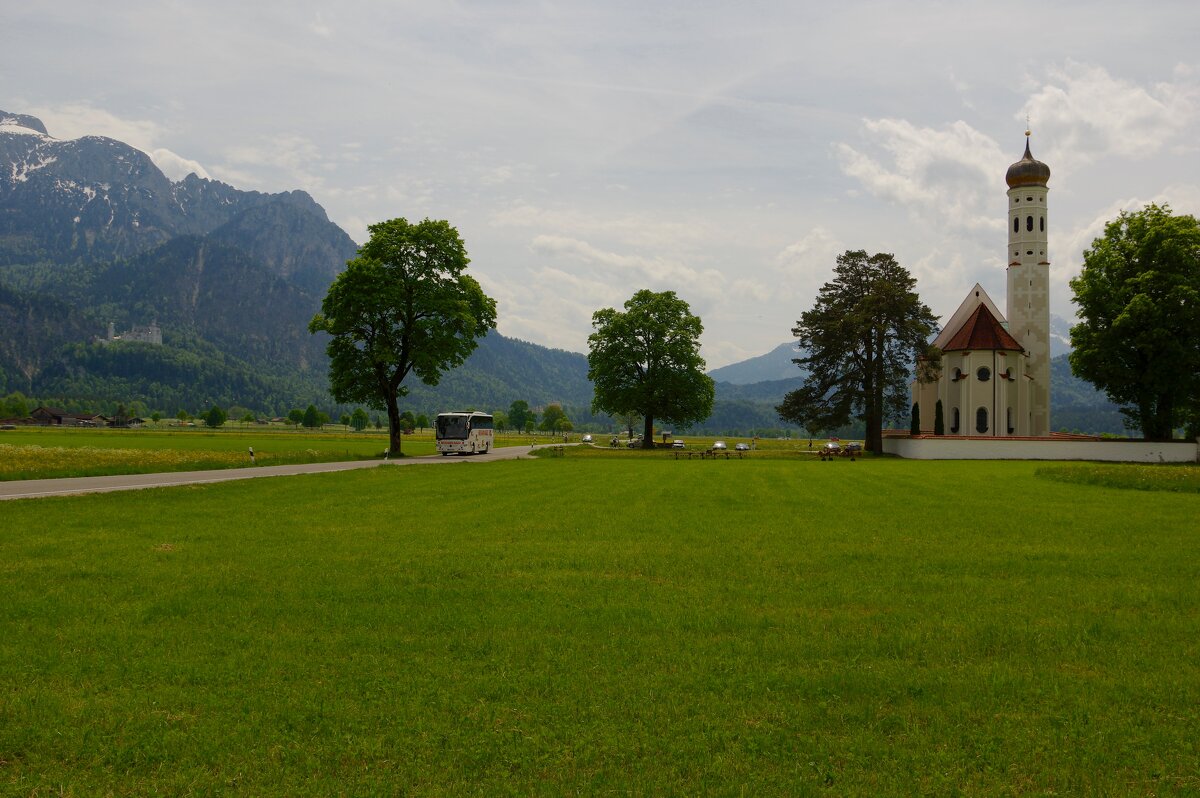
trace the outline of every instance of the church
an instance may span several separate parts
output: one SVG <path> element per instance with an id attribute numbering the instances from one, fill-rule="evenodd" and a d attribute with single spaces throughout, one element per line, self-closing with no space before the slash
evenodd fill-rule
<path id="1" fill-rule="evenodd" d="M 1047 198 L 1050 167 L 1032 157 L 1027 129 L 1025 155 L 1007 169 L 1008 200 L 1007 303 L 1004 315 L 980 285 L 975 285 L 932 343 L 942 352 L 942 365 L 935 381 L 912 383 L 912 401 L 918 406 L 924 434 L 933 432 L 937 403 L 941 402 L 945 435 L 973 437 L 1044 437 L 1050 435 L 1050 336 Z"/>

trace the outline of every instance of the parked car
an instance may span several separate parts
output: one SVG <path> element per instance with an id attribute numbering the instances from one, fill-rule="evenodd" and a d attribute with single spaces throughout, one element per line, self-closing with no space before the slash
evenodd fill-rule
<path id="1" fill-rule="evenodd" d="M 846 444 L 844 448 L 847 453 L 854 454 L 860 454 L 863 450 L 863 444 L 856 442 L 851 442 Z"/>
<path id="2" fill-rule="evenodd" d="M 735 444 L 735 451 L 750 451 L 750 444 L 744 442 L 740 442 Z"/>
<path id="3" fill-rule="evenodd" d="M 672 445 L 672 449 L 685 449 L 685 443 L 683 439 L 677 438 L 673 440 Z"/>
<path id="4" fill-rule="evenodd" d="M 593 436 L 590 434 L 585 434 L 582 438 L 582 443 L 593 443 Z"/>
<path id="5" fill-rule="evenodd" d="M 727 450 L 727 443 L 721 440 L 718 440 L 713 442 L 712 449 L 715 451 L 720 450 L 722 451 Z"/>
<path id="6" fill-rule="evenodd" d="M 820 446 L 820 453 L 824 456 L 832 456 L 840 454 L 842 448 L 839 442 L 830 441 Z"/>
<path id="7" fill-rule="evenodd" d="M 641 447 L 642 443 L 642 437 L 636 437 L 629 440 L 626 444 L 627 448 L 636 448 Z"/>

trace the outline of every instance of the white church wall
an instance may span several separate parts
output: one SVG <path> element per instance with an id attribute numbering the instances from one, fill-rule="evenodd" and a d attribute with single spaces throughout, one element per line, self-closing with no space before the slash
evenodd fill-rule
<path id="1" fill-rule="evenodd" d="M 1015 438 L 966 438 L 941 436 L 920 438 L 888 437 L 883 438 L 883 452 L 910 459 L 962 459 L 1070 460 L 1107 461 L 1111 462 L 1176 463 L 1200 462 L 1200 445 L 1195 442 L 1153 442 L 1121 440 L 1034 440 Z"/>

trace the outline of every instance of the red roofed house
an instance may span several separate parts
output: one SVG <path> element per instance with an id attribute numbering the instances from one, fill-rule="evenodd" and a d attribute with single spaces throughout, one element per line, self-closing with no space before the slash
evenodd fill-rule
<path id="1" fill-rule="evenodd" d="M 937 401 L 942 402 L 945 434 L 980 437 L 1049 436 L 1050 371 L 1049 366 L 1049 262 L 1047 256 L 1047 184 L 1050 171 L 1046 165 L 1032 158 L 1027 141 L 1024 157 L 1008 168 L 1008 316 L 1007 320 L 981 286 L 976 284 L 932 344 L 943 351 L 941 372 L 934 382 L 912 384 L 913 402 L 919 405 L 923 430 L 933 430 Z"/>

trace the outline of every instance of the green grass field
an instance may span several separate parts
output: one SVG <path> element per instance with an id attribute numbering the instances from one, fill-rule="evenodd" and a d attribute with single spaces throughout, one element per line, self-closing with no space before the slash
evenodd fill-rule
<path id="1" fill-rule="evenodd" d="M 274 428 L 251 428 L 222 430 L 194 429 L 138 430 L 24 427 L 0 432 L 0 481 L 12 480 L 217 469 L 382 458 L 382 452 L 389 447 L 386 432 L 313 432 Z M 404 436 L 402 456 L 432 455 L 436 448 L 431 430 Z M 497 446 L 524 444 L 534 440 L 528 436 L 497 436 Z M 256 454 L 253 463 L 248 453 L 252 446 Z"/>
<path id="2" fill-rule="evenodd" d="M 891 794 L 1197 794 L 1200 783 L 1200 495 L 1116 489 L 1039 477 L 1034 463 L 774 460 L 689 461 L 568 452 L 565 457 L 457 467 L 408 467 L 0 504 L 0 795 L 100 795 Z"/>

